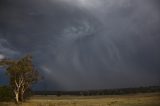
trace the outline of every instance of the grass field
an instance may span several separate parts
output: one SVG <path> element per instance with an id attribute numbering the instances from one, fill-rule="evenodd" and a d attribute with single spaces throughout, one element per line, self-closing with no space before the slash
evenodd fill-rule
<path id="1" fill-rule="evenodd" d="M 146 94 L 139 94 L 125 95 L 121 95 L 103 96 L 63 96 L 59 97 L 55 96 L 34 96 L 29 100 L 22 104 L 19 104 L 19 106 L 160 106 L 160 93 L 148 93 Z M 2 102 L 1 101 L 0 106 L 17 106 L 17 105 L 11 102 L 9 103 Z"/>

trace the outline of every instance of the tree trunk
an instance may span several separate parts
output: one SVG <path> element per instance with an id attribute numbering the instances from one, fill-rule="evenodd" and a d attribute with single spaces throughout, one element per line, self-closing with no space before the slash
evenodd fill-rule
<path id="1" fill-rule="evenodd" d="M 23 103 L 24 101 L 24 92 L 21 92 L 20 97 L 20 99 Z"/>
<path id="2" fill-rule="evenodd" d="M 23 103 L 24 101 L 24 97 L 25 89 L 25 85 L 24 87 L 25 83 L 23 83 L 21 88 L 20 91 L 20 99 Z"/>
<path id="3" fill-rule="evenodd" d="M 17 92 L 16 91 L 15 96 L 16 103 L 19 103 L 19 93 Z"/>

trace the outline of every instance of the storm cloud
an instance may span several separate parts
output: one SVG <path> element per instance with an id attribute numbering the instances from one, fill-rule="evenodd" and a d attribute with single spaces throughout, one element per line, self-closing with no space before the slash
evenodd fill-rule
<path id="1" fill-rule="evenodd" d="M 40 83 L 43 88 L 43 83 L 47 83 L 48 89 L 73 90 L 88 89 L 116 88 L 155 85 L 160 85 L 160 42 L 159 44 L 160 36 L 160 10 L 159 8 L 160 4 L 158 0 L 84 0 L 10 0 L 0 0 L 0 59 L 4 56 L 11 58 L 16 58 L 27 53 L 32 53 L 34 58 L 34 62 L 46 79 Z"/>

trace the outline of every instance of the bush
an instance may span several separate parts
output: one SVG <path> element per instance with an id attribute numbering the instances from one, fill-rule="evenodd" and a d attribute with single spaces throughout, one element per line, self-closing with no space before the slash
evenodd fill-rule
<path id="1" fill-rule="evenodd" d="M 0 86 L 0 101 L 11 101 L 13 98 L 13 94 L 11 88 L 7 86 Z"/>

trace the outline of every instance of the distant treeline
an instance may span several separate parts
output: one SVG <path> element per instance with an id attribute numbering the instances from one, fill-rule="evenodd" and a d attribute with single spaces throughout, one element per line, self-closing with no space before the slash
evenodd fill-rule
<path id="1" fill-rule="evenodd" d="M 28 92 L 29 92 L 27 96 L 25 97 L 29 97 L 33 95 L 54 95 L 61 96 L 65 95 L 86 96 L 107 95 L 121 95 L 128 94 L 143 93 L 147 93 L 160 92 L 160 86 L 150 86 L 148 87 L 143 87 L 133 88 L 129 88 L 113 89 L 109 89 L 93 90 L 77 91 L 33 91 L 29 90 Z M 9 101 L 13 100 L 14 96 L 14 95 L 10 87 L 8 86 L 0 86 L 0 101 Z"/>
<path id="2" fill-rule="evenodd" d="M 70 95 L 85 96 L 100 95 L 119 95 L 128 94 L 143 93 L 149 93 L 156 92 L 160 92 L 160 86 L 151 86 L 147 87 L 143 87 L 133 88 L 129 88 L 113 89 L 108 89 L 94 90 L 78 91 L 34 91 L 33 94 L 36 95 L 55 95 L 59 96 L 66 95 Z"/>

